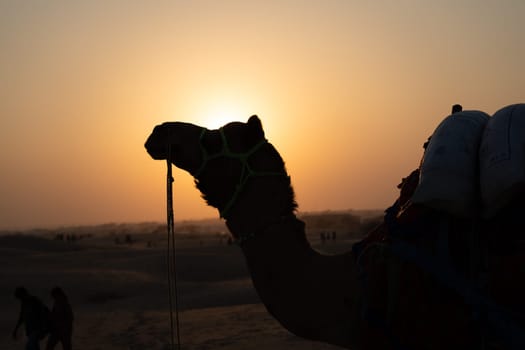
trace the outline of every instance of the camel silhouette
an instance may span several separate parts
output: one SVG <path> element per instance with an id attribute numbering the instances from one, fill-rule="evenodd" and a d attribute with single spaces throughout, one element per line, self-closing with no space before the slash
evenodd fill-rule
<path id="1" fill-rule="evenodd" d="M 207 203 L 216 208 L 243 252 L 255 288 L 269 313 L 291 332 L 301 337 L 353 349 L 488 349 L 525 348 L 523 331 L 525 255 L 522 243 L 524 226 L 520 221 L 520 206 L 513 202 L 514 211 L 504 210 L 504 214 L 485 221 L 459 218 L 432 208 L 409 203 L 420 173 L 416 170 L 399 184 L 400 196 L 385 212 L 384 222 L 369 233 L 366 238 L 344 254 L 324 255 L 312 248 L 306 237 L 304 223 L 297 218 L 294 192 L 284 162 L 276 149 L 266 140 L 260 119 L 253 115 L 246 123 L 232 122 L 214 131 L 189 123 L 169 122 L 156 126 L 144 145 L 152 159 L 166 160 L 190 173 Z"/>

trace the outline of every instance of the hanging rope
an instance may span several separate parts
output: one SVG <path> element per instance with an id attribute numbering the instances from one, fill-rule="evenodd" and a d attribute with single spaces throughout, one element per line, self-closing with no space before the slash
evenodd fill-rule
<path id="1" fill-rule="evenodd" d="M 174 319 L 173 314 L 175 310 L 175 325 L 177 341 L 177 349 L 181 350 L 178 303 L 177 282 L 175 258 L 175 246 L 174 223 L 173 198 L 172 184 L 174 180 L 172 174 L 172 167 L 170 162 L 171 156 L 171 147 L 168 146 L 167 169 L 167 231 L 168 235 L 167 254 L 167 261 L 169 296 L 170 329 L 171 341 L 171 348 L 175 350 Z"/>

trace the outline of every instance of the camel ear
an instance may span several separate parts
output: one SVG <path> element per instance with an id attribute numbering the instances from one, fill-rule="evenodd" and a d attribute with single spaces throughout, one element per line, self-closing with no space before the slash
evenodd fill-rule
<path id="1" fill-rule="evenodd" d="M 249 119 L 247 123 L 249 130 L 251 138 L 256 139 L 264 138 L 264 132 L 261 121 L 260 120 L 257 116 L 258 115 L 252 115 Z"/>

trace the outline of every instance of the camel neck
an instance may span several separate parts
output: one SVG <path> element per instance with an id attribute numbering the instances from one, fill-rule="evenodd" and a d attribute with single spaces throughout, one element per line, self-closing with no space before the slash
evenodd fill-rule
<path id="1" fill-rule="evenodd" d="M 247 230 L 238 230 L 234 231 L 234 225 L 228 226 L 236 238 L 236 243 L 242 246 L 251 241 L 266 235 L 272 235 L 272 232 L 279 231 L 279 232 L 291 230 L 296 232 L 300 235 L 304 235 L 304 223 L 301 221 L 292 213 L 276 217 L 274 220 L 270 219 L 265 223 L 261 223 L 258 228 L 257 226 Z M 265 237 L 271 239 L 273 237 Z M 276 237 L 278 241 L 280 237 Z"/>
<path id="2" fill-rule="evenodd" d="M 292 333 L 313 340 L 324 341 L 341 346 L 347 346 L 351 340 L 356 324 L 354 316 L 358 315 L 356 297 L 356 275 L 352 254 L 346 254 L 330 256 L 321 255 L 312 248 L 306 238 L 304 223 L 294 216 L 288 216 L 268 226 L 256 236 L 241 245 L 255 289 L 270 314 Z"/>

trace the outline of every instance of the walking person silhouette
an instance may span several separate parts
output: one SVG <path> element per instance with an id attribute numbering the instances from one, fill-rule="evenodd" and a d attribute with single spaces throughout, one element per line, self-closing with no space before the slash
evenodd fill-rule
<path id="1" fill-rule="evenodd" d="M 14 294 L 17 299 L 19 299 L 21 304 L 19 317 L 12 334 L 13 339 L 17 339 L 17 332 L 19 327 L 24 323 L 27 339 L 25 350 L 40 350 L 40 341 L 46 336 L 49 331 L 49 310 L 40 299 L 28 293 L 25 287 L 17 287 Z"/>
<path id="2" fill-rule="evenodd" d="M 60 287 L 54 287 L 51 291 L 51 295 L 54 300 L 50 315 L 50 333 L 47 344 L 46 350 L 53 350 L 60 341 L 63 350 L 72 350 L 72 344 L 73 320 L 74 319 L 73 312 L 67 296 Z"/>

